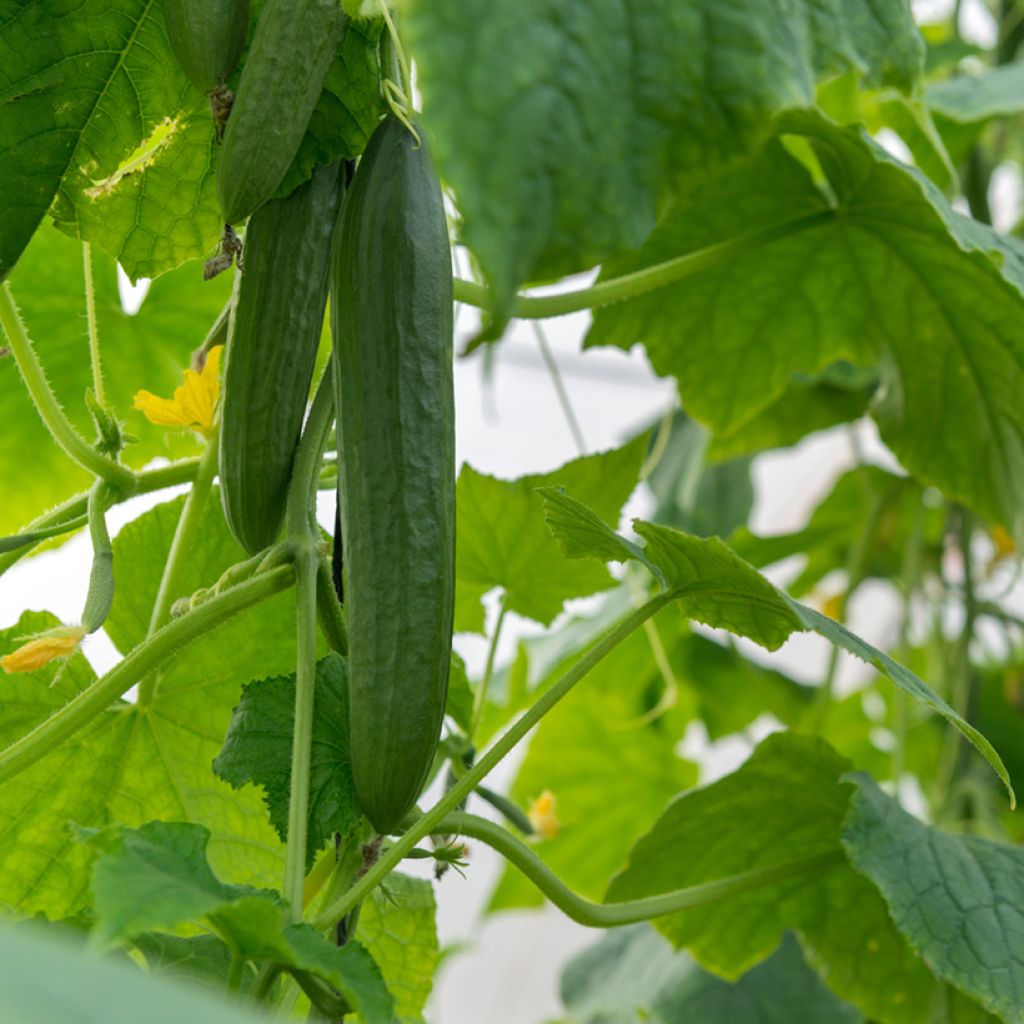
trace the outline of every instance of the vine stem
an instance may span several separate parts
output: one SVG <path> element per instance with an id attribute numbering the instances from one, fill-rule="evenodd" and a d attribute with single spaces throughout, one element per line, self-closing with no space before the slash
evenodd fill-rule
<path id="1" fill-rule="evenodd" d="M 543 328 L 539 322 L 534 322 L 532 326 L 543 361 L 548 372 L 574 442 L 580 455 L 586 455 L 586 445 L 582 430 L 573 408 L 559 368 L 552 352 Z"/>
<path id="2" fill-rule="evenodd" d="M 732 261 L 753 248 L 830 223 L 836 216 L 836 211 L 830 208 L 751 234 L 711 245 L 617 278 L 601 281 L 587 288 L 546 296 L 518 296 L 512 310 L 513 318 L 538 319 L 561 316 L 626 300 Z M 491 308 L 490 295 L 486 286 L 457 277 L 454 281 L 454 297 L 457 301 L 483 309 Z"/>
<path id="3" fill-rule="evenodd" d="M 424 837 L 432 833 L 449 812 L 453 811 L 493 769 L 531 730 L 559 702 L 608 654 L 647 620 L 677 597 L 676 591 L 666 591 L 652 598 L 618 623 L 536 701 L 476 762 L 438 801 L 433 807 L 414 822 L 411 826 L 352 887 L 322 910 L 316 920 L 316 927 L 323 929 L 329 928 L 365 899 L 372 891 Z"/>
<path id="4" fill-rule="evenodd" d="M 135 476 L 131 471 L 98 452 L 78 432 L 67 418 L 48 382 L 17 309 L 9 283 L 4 283 L 0 293 L 0 321 L 28 392 L 41 418 L 55 441 L 67 455 L 94 475 L 107 481 L 122 491 L 131 492 L 135 489 Z"/>
<path id="5" fill-rule="evenodd" d="M 214 431 L 207 442 L 206 448 L 199 461 L 194 482 L 187 496 L 177 524 L 152 610 L 146 637 L 152 636 L 169 618 L 170 610 L 177 593 L 188 557 L 193 547 L 204 507 L 209 496 L 217 466 L 219 443 L 219 431 Z M 155 699 L 162 673 L 158 671 L 144 679 L 139 687 L 138 702 L 141 707 L 150 707 Z"/>
<path id="6" fill-rule="evenodd" d="M 432 834 L 463 836 L 485 843 L 516 867 L 554 904 L 573 920 L 586 927 L 607 928 L 627 925 L 715 902 L 750 890 L 815 872 L 842 863 L 845 859 L 841 851 L 833 850 L 764 868 L 759 868 L 650 897 L 616 903 L 604 904 L 585 899 L 567 887 L 530 847 L 496 823 L 469 813 L 455 811 L 432 828 Z"/>
<path id="7" fill-rule="evenodd" d="M 296 672 L 296 692 L 284 887 L 283 891 L 293 923 L 302 922 L 306 862 L 312 738 L 315 700 L 317 629 L 317 606 L 316 585 L 319 559 L 313 551 L 304 551 L 295 559 L 297 639 Z"/>
<path id="8" fill-rule="evenodd" d="M 104 711 L 149 672 L 166 662 L 192 642 L 242 611 L 285 589 L 292 584 L 294 576 L 291 565 L 283 565 L 240 584 L 168 624 L 137 647 L 110 671 L 63 706 L 47 720 L 0 752 L 0 783 L 9 780 L 56 748 Z"/>
<path id="9" fill-rule="evenodd" d="M 497 649 L 507 611 L 507 594 L 503 592 L 500 599 L 497 617 L 488 648 L 483 676 L 474 703 L 469 732 L 470 742 L 474 738 L 478 730 L 486 705 L 487 697 L 494 670 Z"/>
<path id="10" fill-rule="evenodd" d="M 91 253 L 91 246 L 89 242 L 83 242 L 83 262 L 88 338 L 93 381 L 93 392 L 100 407 L 106 408 L 105 388 L 102 373 L 97 322 Z"/>

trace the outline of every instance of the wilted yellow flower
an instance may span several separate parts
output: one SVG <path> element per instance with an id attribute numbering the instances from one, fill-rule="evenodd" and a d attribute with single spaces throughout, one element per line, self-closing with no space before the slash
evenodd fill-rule
<path id="1" fill-rule="evenodd" d="M 559 830 L 559 823 L 556 816 L 556 796 L 551 792 L 545 789 L 537 799 L 530 801 L 528 816 L 535 833 L 546 839 L 554 838 Z"/>
<path id="2" fill-rule="evenodd" d="M 0 664 L 6 673 L 33 672 L 58 658 L 63 658 L 72 655 L 86 634 L 81 627 L 63 626 L 40 633 L 14 651 L 0 659 Z"/>
<path id="3" fill-rule="evenodd" d="M 173 399 L 164 399 L 145 390 L 137 392 L 134 399 L 134 408 L 140 410 L 152 423 L 163 426 L 177 426 L 191 428 L 207 436 L 213 431 L 214 415 L 219 395 L 219 364 L 223 346 L 215 346 L 208 354 L 203 369 L 199 372 L 189 369 L 184 370 L 184 384 L 175 390 Z"/>

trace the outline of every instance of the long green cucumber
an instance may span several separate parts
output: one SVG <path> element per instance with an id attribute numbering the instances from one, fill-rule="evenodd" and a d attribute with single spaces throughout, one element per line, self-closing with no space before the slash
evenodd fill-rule
<path id="1" fill-rule="evenodd" d="M 267 0 L 260 16 L 227 123 L 217 169 L 218 194 L 226 224 L 235 224 L 245 219 L 272 196 L 283 179 L 297 151 L 320 93 L 329 67 L 343 37 L 347 21 L 339 0 Z"/>
<path id="2" fill-rule="evenodd" d="M 450 662 L 454 588 L 455 514 L 452 281 L 449 243 L 440 189 L 427 153 L 396 118 L 388 116 L 372 136 L 343 203 L 333 276 L 332 319 L 339 444 L 339 495 L 344 555 L 344 588 L 349 634 L 350 757 L 357 800 L 374 826 L 383 833 L 398 825 L 420 794 L 437 747 L 444 711 Z"/>
<path id="3" fill-rule="evenodd" d="M 237 291 L 229 329 L 221 416 L 220 477 L 222 498 L 227 521 L 235 537 L 252 554 L 275 541 L 282 525 L 293 459 L 304 415 L 322 329 L 330 274 L 332 237 L 344 188 L 344 169 L 341 161 L 316 170 L 312 179 L 286 198 L 266 202 L 252 217 L 247 230 L 245 270 L 237 277 Z"/>
<path id="4" fill-rule="evenodd" d="M 237 64 L 244 46 L 249 14 L 249 0 L 164 0 L 165 21 L 172 49 L 179 64 L 193 83 L 206 94 L 224 84 Z"/>

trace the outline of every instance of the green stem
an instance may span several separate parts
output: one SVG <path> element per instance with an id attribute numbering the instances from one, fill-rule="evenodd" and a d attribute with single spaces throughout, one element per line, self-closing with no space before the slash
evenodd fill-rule
<path id="1" fill-rule="evenodd" d="M 87 634 L 91 634 L 102 626 L 108 615 L 114 599 L 114 581 L 113 550 L 104 515 L 112 502 L 109 487 L 103 480 L 97 480 L 90 491 L 87 505 L 88 511 L 87 515 L 93 554 L 88 591 L 80 623 Z"/>
<path id="2" fill-rule="evenodd" d="M 449 812 L 453 811 L 493 769 L 578 682 L 620 643 L 677 596 L 674 591 L 667 591 L 652 598 L 617 624 L 537 700 L 429 810 L 417 820 L 349 890 L 327 905 L 317 918 L 316 927 L 324 929 L 332 926 L 368 895 L 423 837 L 431 834 Z"/>
<path id="3" fill-rule="evenodd" d="M 94 394 L 99 406 L 106 408 L 105 388 L 102 373 L 96 313 L 94 284 L 90 242 L 83 242 L 83 262 L 88 335 Z"/>
<path id="4" fill-rule="evenodd" d="M 330 562 L 321 558 L 318 566 L 316 583 L 317 595 L 317 613 L 321 629 L 331 649 L 342 655 L 347 655 L 347 630 L 343 610 L 337 598 L 332 579 Z"/>
<path id="5" fill-rule="evenodd" d="M 626 300 L 733 261 L 751 249 L 831 222 L 836 215 L 834 210 L 826 209 L 749 235 L 715 244 L 617 278 L 601 281 L 590 287 L 570 292 L 546 296 L 519 296 L 513 308 L 512 317 L 526 319 L 540 319 L 565 315 Z M 488 288 L 475 282 L 456 278 L 454 282 L 454 297 L 457 301 L 484 309 L 491 308 Z"/>
<path id="6" fill-rule="evenodd" d="M 9 284 L 5 283 L 0 290 L 0 322 L 30 396 L 41 418 L 55 441 L 67 455 L 94 475 L 127 492 L 134 492 L 135 478 L 131 471 L 98 452 L 78 432 L 67 418 L 49 385 L 18 312 Z"/>
<path id="7" fill-rule="evenodd" d="M 561 374 L 547 340 L 546 335 L 540 323 L 534 322 L 533 328 L 543 360 L 550 376 L 557 396 L 576 446 L 581 456 L 586 454 L 586 446 L 580 425 L 573 408 Z"/>
<path id="8" fill-rule="evenodd" d="M 250 994 L 254 1000 L 262 1001 L 267 998 L 274 984 L 281 975 L 283 968 L 280 964 L 272 963 L 267 963 L 260 969 Z"/>
<path id="9" fill-rule="evenodd" d="M 507 609 L 506 594 L 502 593 L 499 604 L 499 610 L 488 648 L 484 672 L 480 687 L 475 698 L 468 737 L 471 742 L 477 732 L 486 707 L 486 703 L 489 689 L 493 676 L 497 648 L 505 619 Z"/>
<path id="10" fill-rule="evenodd" d="M 433 834 L 466 836 L 484 843 L 494 849 L 524 874 L 547 898 L 573 920 L 586 927 L 609 928 L 631 924 L 719 901 L 751 890 L 809 874 L 843 863 L 845 857 L 838 849 L 767 867 L 755 869 L 650 897 L 620 903 L 602 904 L 585 899 L 568 888 L 550 869 L 530 847 L 497 824 L 472 814 L 457 812 L 449 815 L 432 829 Z"/>
<path id="11" fill-rule="evenodd" d="M 181 584 L 181 578 L 194 545 L 203 510 L 210 493 L 218 462 L 219 434 L 215 431 L 207 441 L 206 448 L 199 461 L 193 486 L 189 492 L 178 521 L 151 614 L 147 636 L 152 636 L 169 618 L 170 610 Z M 141 707 L 150 707 L 156 696 L 162 674 L 158 671 L 144 679 L 139 687 L 138 702 Z"/>
<path id="12" fill-rule="evenodd" d="M 333 379 L 329 366 L 317 386 L 305 429 L 299 444 L 294 463 L 287 504 L 287 531 L 290 538 L 317 536 L 314 514 L 315 502 L 324 450 L 333 423 L 334 409 Z"/>
<path id="13" fill-rule="evenodd" d="M 294 579 L 291 566 L 284 566 L 260 575 L 217 597 L 188 614 L 171 622 L 141 644 L 106 674 L 62 707 L 44 722 L 0 752 L 0 784 L 14 777 L 69 738 L 106 710 L 129 689 L 154 669 L 164 664 L 189 644 L 242 611 L 287 588 Z"/>
<path id="14" fill-rule="evenodd" d="M 17 551 L 22 548 L 32 547 L 48 539 L 59 536 L 80 529 L 88 524 L 88 515 L 82 515 L 48 527 L 0 538 L 0 553 L 8 554 Z"/>
<path id="15" fill-rule="evenodd" d="M 292 923 L 301 922 L 303 914 L 303 897 L 306 863 L 312 739 L 315 695 L 317 644 L 316 582 L 319 559 L 313 551 L 302 551 L 295 560 L 297 626 L 296 688 L 285 870 L 283 894 L 288 902 Z"/>
<path id="16" fill-rule="evenodd" d="M 232 295 L 226 302 L 203 341 L 193 354 L 191 361 L 193 370 L 200 372 L 205 364 L 206 358 L 212 348 L 226 344 L 234 296 Z"/>

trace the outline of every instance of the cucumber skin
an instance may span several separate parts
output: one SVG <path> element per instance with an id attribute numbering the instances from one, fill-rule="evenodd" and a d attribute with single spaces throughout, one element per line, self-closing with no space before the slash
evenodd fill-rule
<path id="1" fill-rule="evenodd" d="M 230 530 L 248 552 L 256 553 L 275 541 L 283 523 L 289 482 L 322 330 L 330 273 L 333 232 L 344 189 L 344 166 L 340 162 L 316 169 L 313 178 L 286 198 L 268 201 L 250 220 L 245 239 L 245 270 L 236 277 L 237 292 L 230 323 L 221 415 L 220 479 L 223 506 Z"/>
<path id="2" fill-rule="evenodd" d="M 372 136 L 343 204 L 333 277 L 332 322 L 339 445 L 339 501 L 343 531 L 345 600 L 349 632 L 350 758 L 357 801 L 376 829 L 383 833 L 397 826 L 419 797 L 437 749 L 444 712 L 450 662 L 454 596 L 455 500 L 452 277 L 450 251 L 441 193 L 425 148 L 417 148 L 406 127 L 389 116 Z"/>
<path id="3" fill-rule="evenodd" d="M 245 42 L 249 13 L 249 0 L 164 0 L 165 22 L 172 49 L 181 68 L 197 87 L 206 94 L 224 83 L 237 64 Z"/>
<path id="4" fill-rule="evenodd" d="M 226 127 L 217 170 L 218 195 L 226 224 L 238 224 L 271 198 L 286 174 L 299 147 L 348 22 L 338 0 L 267 0 L 259 19 Z"/>

